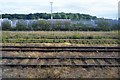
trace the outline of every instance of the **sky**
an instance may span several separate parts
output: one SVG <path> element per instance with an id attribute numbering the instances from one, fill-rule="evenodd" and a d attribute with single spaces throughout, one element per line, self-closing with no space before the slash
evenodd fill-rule
<path id="1" fill-rule="evenodd" d="M 116 19 L 118 15 L 118 4 L 119 0 L 0 0 L 0 14 L 10 13 L 11 14 L 18 13 L 16 14 L 21 14 L 38 13 L 50 13 L 50 2 L 53 2 L 53 11 L 54 13 L 59 12 L 72 13 L 89 14 L 93 16 L 96 16 L 100 18 L 103 18 Z"/>

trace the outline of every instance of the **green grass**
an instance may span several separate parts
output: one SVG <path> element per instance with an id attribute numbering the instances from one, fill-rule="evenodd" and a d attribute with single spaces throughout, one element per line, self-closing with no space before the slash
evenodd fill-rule
<path id="1" fill-rule="evenodd" d="M 82 44 L 120 44 L 120 41 L 117 39 L 6 39 L 2 40 L 3 42 L 4 43 L 65 43 L 65 42 L 69 43 Z"/>
<path id="2" fill-rule="evenodd" d="M 118 32 L 117 31 L 107 32 L 88 32 L 72 31 L 38 31 L 34 32 L 30 31 L 26 32 L 26 31 L 15 32 L 9 31 L 3 31 L 2 34 L 2 42 L 5 43 L 66 43 L 64 42 L 79 44 L 119 44 L 120 42 L 118 39 L 119 39 L 118 34 Z"/>

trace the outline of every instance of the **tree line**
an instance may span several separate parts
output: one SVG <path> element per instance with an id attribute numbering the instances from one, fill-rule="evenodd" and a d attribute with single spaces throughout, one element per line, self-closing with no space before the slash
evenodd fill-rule
<path id="1" fill-rule="evenodd" d="M 118 30 L 118 29 L 120 26 L 120 24 L 113 24 L 110 22 L 103 19 L 99 20 L 96 22 L 96 26 L 94 26 L 90 24 L 85 24 L 81 22 L 77 23 L 74 23 L 70 21 L 58 21 L 52 22 L 45 20 L 38 20 L 27 23 L 25 22 L 27 21 L 20 19 L 22 20 L 18 20 L 15 27 L 12 26 L 10 21 L 6 20 L 1 23 L 2 30 L 7 31 L 107 31 Z"/>
<path id="2" fill-rule="evenodd" d="M 50 19 L 51 18 L 51 14 L 47 13 L 36 13 L 32 14 L 33 13 L 29 14 L 2 14 L 2 18 L 15 19 Z M 91 20 L 92 19 L 93 20 L 98 18 L 96 16 L 92 16 L 87 14 L 73 13 L 66 13 L 62 12 L 60 13 L 54 13 L 52 14 L 54 19 L 69 19 L 74 20 L 72 19 L 77 20 L 86 19 Z"/>

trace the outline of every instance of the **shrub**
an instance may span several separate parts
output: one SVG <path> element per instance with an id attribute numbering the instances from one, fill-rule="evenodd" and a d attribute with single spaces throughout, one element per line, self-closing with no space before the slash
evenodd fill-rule
<path id="1" fill-rule="evenodd" d="M 7 31 L 12 29 L 10 21 L 6 20 L 3 20 L 2 24 L 1 22 L 2 27 L 2 31 L 3 30 Z"/>

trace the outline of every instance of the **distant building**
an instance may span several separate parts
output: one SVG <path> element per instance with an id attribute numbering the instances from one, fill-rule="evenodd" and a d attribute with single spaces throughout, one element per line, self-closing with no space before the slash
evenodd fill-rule
<path id="1" fill-rule="evenodd" d="M 3 19 L 0 19 L 0 27 L 2 24 Z"/>
<path id="2" fill-rule="evenodd" d="M 75 24 L 80 24 L 87 25 L 91 25 L 92 27 L 96 27 L 97 26 L 96 21 L 97 20 L 72 20 L 72 23 Z"/>
<path id="3" fill-rule="evenodd" d="M 69 22 L 70 24 L 71 20 L 72 19 L 47 19 L 47 21 L 51 23 L 61 22 L 65 23 L 63 22 Z"/>

